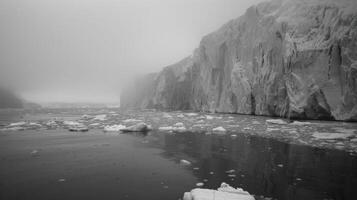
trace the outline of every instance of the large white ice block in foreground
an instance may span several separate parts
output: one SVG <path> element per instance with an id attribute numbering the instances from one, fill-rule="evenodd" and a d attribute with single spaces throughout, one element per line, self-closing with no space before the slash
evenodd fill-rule
<path id="1" fill-rule="evenodd" d="M 240 188 L 236 189 L 232 187 L 225 183 L 222 183 L 220 188 L 216 190 L 208 189 L 203 189 L 197 188 L 190 191 L 192 192 L 185 192 L 184 195 L 183 200 L 255 200 L 255 198 L 247 192 Z"/>

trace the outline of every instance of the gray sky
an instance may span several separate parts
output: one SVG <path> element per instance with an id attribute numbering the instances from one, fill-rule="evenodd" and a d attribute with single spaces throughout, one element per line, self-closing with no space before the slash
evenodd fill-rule
<path id="1" fill-rule="evenodd" d="M 121 84 L 134 74 L 158 71 L 163 67 L 172 64 L 189 55 L 198 45 L 203 36 L 217 29 L 226 22 L 243 14 L 248 7 L 263 0 L 0 0 L 0 86 L 12 88 L 25 98 L 30 100 L 43 102 L 56 101 L 64 101 L 109 102 L 118 101 Z"/>

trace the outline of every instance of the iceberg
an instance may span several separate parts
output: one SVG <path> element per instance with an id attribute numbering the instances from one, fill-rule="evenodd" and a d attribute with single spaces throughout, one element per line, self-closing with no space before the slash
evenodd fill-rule
<path id="1" fill-rule="evenodd" d="M 120 124 L 118 125 L 109 125 L 104 127 L 104 131 L 109 132 L 121 131 L 122 130 L 126 128 L 126 126 Z"/>
<path id="2" fill-rule="evenodd" d="M 226 132 L 226 129 L 220 126 L 220 127 L 213 128 L 212 131 L 215 132 Z"/>
<path id="3" fill-rule="evenodd" d="M 105 121 L 107 116 L 104 114 L 100 114 L 102 115 L 97 115 L 91 120 Z"/>
<path id="4" fill-rule="evenodd" d="M 346 139 L 354 136 L 356 134 L 350 133 L 335 133 L 319 132 L 314 132 L 312 136 L 317 139 L 329 140 L 342 139 Z"/>
<path id="5" fill-rule="evenodd" d="M 185 192 L 183 198 L 183 200 L 255 200 L 255 198 L 246 191 L 242 190 L 244 189 L 238 188 L 236 189 L 223 182 L 218 190 L 206 189 L 197 188 L 190 191 L 192 192 Z"/>
<path id="6" fill-rule="evenodd" d="M 268 123 L 281 125 L 285 125 L 289 123 L 284 120 L 280 119 L 269 119 L 265 121 Z"/>
<path id="7" fill-rule="evenodd" d="M 122 132 L 146 132 L 151 130 L 152 129 L 151 126 L 144 123 L 140 123 L 121 129 Z"/>

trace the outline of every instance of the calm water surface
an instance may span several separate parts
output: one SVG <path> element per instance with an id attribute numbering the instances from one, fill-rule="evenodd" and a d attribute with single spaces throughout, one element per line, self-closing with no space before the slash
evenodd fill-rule
<path id="1" fill-rule="evenodd" d="M 183 192 L 192 190 L 197 182 L 205 182 L 205 188 L 217 188 L 221 182 L 226 182 L 236 187 L 241 187 L 258 197 L 262 195 L 279 199 L 354 199 L 357 195 L 357 158 L 341 151 L 320 149 L 283 143 L 275 140 L 253 136 L 249 136 L 238 133 L 236 139 L 228 136 L 183 133 L 177 134 L 153 132 L 146 134 L 107 134 L 99 130 L 91 130 L 87 133 L 71 133 L 64 130 L 43 130 L 39 131 L 9 132 L 0 132 L 0 199 L 146 199 L 178 199 L 182 197 Z M 179 163 L 183 159 L 190 161 L 193 165 L 185 166 Z M 229 176 L 226 170 L 236 170 Z M 37 154 L 30 154 L 34 150 L 38 150 Z"/>

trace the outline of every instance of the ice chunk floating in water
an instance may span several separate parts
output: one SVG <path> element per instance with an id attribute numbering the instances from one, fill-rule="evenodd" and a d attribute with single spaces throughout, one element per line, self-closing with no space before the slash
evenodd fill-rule
<path id="1" fill-rule="evenodd" d="M 104 131 L 111 132 L 120 131 L 126 128 L 126 126 L 120 124 L 118 125 L 111 125 L 111 126 L 109 125 L 104 127 Z"/>
<path id="2" fill-rule="evenodd" d="M 329 133 L 319 132 L 315 132 L 312 136 L 317 139 L 333 140 L 334 139 L 346 139 L 350 137 L 352 137 L 355 135 L 352 133 Z"/>
<path id="3" fill-rule="evenodd" d="M 197 188 L 190 191 L 192 192 L 185 192 L 184 195 L 183 200 L 254 200 L 254 197 L 247 192 L 240 188 L 236 189 L 232 187 L 225 183 L 222 183 L 220 188 L 216 190 L 208 189 L 199 189 Z"/>

